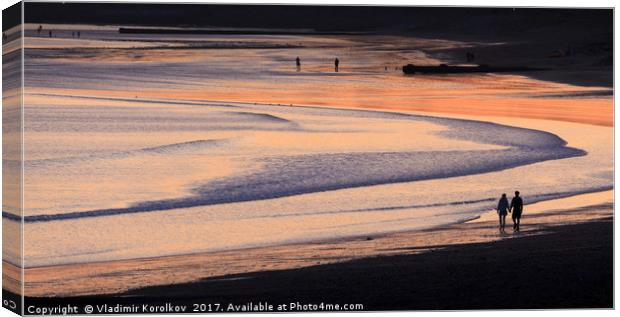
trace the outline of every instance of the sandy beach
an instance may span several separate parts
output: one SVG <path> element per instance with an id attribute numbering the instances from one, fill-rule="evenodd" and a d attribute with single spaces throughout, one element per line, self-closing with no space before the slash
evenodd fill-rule
<path id="1" fill-rule="evenodd" d="M 520 34 L 468 37 L 453 30 L 442 33 L 339 35 L 311 34 L 180 36 L 119 34 L 114 26 L 43 24 L 57 34 L 56 38 L 35 35 L 37 24 L 26 25 L 25 111 L 29 119 L 24 139 L 28 155 L 24 189 L 29 192 L 23 213 L 25 240 L 23 291 L 27 302 L 42 307 L 71 303 L 163 304 L 173 298 L 176 304 L 214 303 L 242 305 L 249 302 L 364 304 L 357 310 L 608 308 L 613 306 L 613 103 L 606 33 L 553 36 L 564 26 L 531 28 Z M 475 51 L 477 64 L 544 66 L 544 71 L 499 74 L 403 75 L 400 66 L 413 61 L 422 65 L 460 64 L 466 52 Z M 512 232 L 509 216 L 507 232 L 499 232 L 494 207 L 503 191 L 511 197 L 514 190 L 522 191 L 526 204 L 520 232 Z M 3 289 L 15 293 L 21 292 L 18 249 L 4 249 Z M 19 232 L 19 217 L 7 207 L 3 216 L 4 232 Z M 331 56 L 341 57 L 340 72 L 333 72 Z M 302 69 L 295 70 L 290 61 L 302 55 Z M 83 38 L 69 37 L 79 28 Z"/>
<path id="2" fill-rule="evenodd" d="M 174 297 L 176 303 L 187 304 L 203 302 L 245 304 L 249 302 L 265 301 L 275 305 L 298 301 L 302 303 L 363 303 L 365 310 L 418 309 L 600 308 L 612 306 L 612 270 L 611 263 L 613 239 L 613 192 L 607 191 L 529 205 L 520 233 L 498 232 L 495 215 L 491 213 L 468 223 L 418 232 L 408 232 L 372 237 L 219 253 L 28 270 L 27 275 L 40 286 L 53 276 L 70 275 L 74 278 L 66 284 L 78 285 L 81 291 L 91 285 L 91 292 L 110 291 L 111 295 L 71 296 L 62 293 L 50 298 L 28 298 L 29 303 L 40 306 L 68 303 L 77 304 L 91 303 L 162 304 Z M 122 283 L 111 285 L 107 284 L 105 274 L 127 274 Z M 474 299 L 463 295 L 472 290 L 478 295 Z M 65 292 L 77 292 L 67 285 Z"/>

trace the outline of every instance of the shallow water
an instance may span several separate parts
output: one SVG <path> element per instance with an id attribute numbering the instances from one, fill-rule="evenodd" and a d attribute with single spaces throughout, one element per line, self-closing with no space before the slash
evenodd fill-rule
<path id="1" fill-rule="evenodd" d="M 25 153 L 25 267 L 185 254 L 428 228 L 472 219 L 492 208 L 499 193 L 520 189 L 529 202 L 612 188 L 611 128 L 563 123 L 552 133 L 499 124 L 400 113 L 347 109 L 331 109 L 315 106 L 394 108 L 416 105 L 475 103 L 490 106 L 527 99 L 531 104 L 554 107 L 557 99 L 541 97 L 596 89 L 542 82 L 515 75 L 486 75 L 409 78 L 393 68 L 411 59 L 430 64 L 439 62 L 423 53 L 420 48 L 465 46 L 469 43 L 373 36 L 181 36 L 177 38 L 117 34 L 114 28 L 84 27 L 79 40 L 57 27 L 56 38 L 38 38 L 32 27 L 26 34 Z M 574 102 L 586 110 L 612 101 L 597 95 Z M 340 72 L 335 73 L 330 63 L 335 55 L 342 61 Z M 3 206 L 5 220 L 15 219 L 10 206 Z M 294 66 L 294 56 L 302 56 L 302 69 L 298 72 Z M 585 142 L 574 143 L 576 133 L 588 133 Z"/>

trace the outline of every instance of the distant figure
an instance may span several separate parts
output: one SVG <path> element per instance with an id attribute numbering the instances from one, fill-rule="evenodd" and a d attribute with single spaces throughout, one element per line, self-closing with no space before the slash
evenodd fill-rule
<path id="1" fill-rule="evenodd" d="M 474 54 L 471 52 L 467 52 L 466 55 L 466 59 L 468 63 L 473 62 L 475 58 Z"/>
<path id="2" fill-rule="evenodd" d="M 505 193 L 503 193 L 498 203 L 497 210 L 499 217 L 500 231 L 505 231 L 505 225 L 506 219 L 505 219 L 508 213 L 509 205 L 507 197 Z"/>
<path id="3" fill-rule="evenodd" d="M 80 38 L 80 33 L 81 35 L 80 31 L 77 31 L 77 37 Z"/>
<path id="4" fill-rule="evenodd" d="M 298 73 L 301 69 L 301 62 L 299 57 L 297 57 L 296 60 L 296 66 Z"/>
<path id="5" fill-rule="evenodd" d="M 509 208 L 509 212 L 512 212 L 513 228 L 514 231 L 519 232 L 520 230 L 519 225 L 520 227 L 520 219 L 522 215 L 523 209 L 523 201 L 521 197 L 518 195 L 520 195 L 519 191 L 515 191 L 515 196 L 512 200 Z"/>
<path id="6" fill-rule="evenodd" d="M 389 70 L 388 69 L 387 65 L 386 67 L 385 65 L 385 71 Z"/>
<path id="7" fill-rule="evenodd" d="M 48 33 L 50 38 L 52 37 L 52 32 L 51 29 Z"/>
<path id="8" fill-rule="evenodd" d="M 37 34 L 40 34 L 43 28 L 42 29 L 42 25 L 39 25 L 37 29 Z"/>
<path id="9" fill-rule="evenodd" d="M 335 66 L 335 72 L 338 72 L 339 70 L 339 59 L 337 58 L 336 57 L 334 62 Z"/>

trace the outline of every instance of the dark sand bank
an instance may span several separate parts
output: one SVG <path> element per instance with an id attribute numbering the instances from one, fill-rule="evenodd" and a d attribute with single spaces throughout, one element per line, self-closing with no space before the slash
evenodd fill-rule
<path id="1" fill-rule="evenodd" d="M 534 68 L 544 68 L 545 71 L 519 73 L 535 79 L 588 87 L 594 86 L 612 88 L 613 84 L 613 9 L 564 9 L 492 8 L 480 9 L 470 8 L 462 10 L 468 14 L 456 14 L 457 11 L 444 10 L 433 15 L 434 19 L 425 19 L 409 24 L 407 30 L 399 30 L 398 33 L 422 38 L 454 40 L 469 43 L 469 47 L 462 47 L 427 51 L 433 56 L 450 64 L 467 63 L 466 52 L 474 53 L 473 64 L 485 64 L 497 67 L 509 67 L 520 66 Z"/>
<path id="2" fill-rule="evenodd" d="M 514 73 L 540 80 L 549 81 L 580 86 L 613 88 L 613 43 L 611 39 L 597 38 L 594 34 L 594 38 L 552 39 L 542 36 L 521 41 L 504 39 L 506 43 L 495 45 L 477 45 L 467 48 L 461 48 L 432 52 L 431 54 L 455 64 L 466 62 L 465 56 L 467 52 L 472 52 L 475 56 L 473 63 L 483 65 L 491 65 L 495 67 L 511 67 L 520 66 L 545 69 L 538 71 L 518 72 Z"/>
<path id="3" fill-rule="evenodd" d="M 67 298 L 26 298 L 26 305 L 54 305 L 62 303 L 89 304 L 105 303 L 112 304 L 162 304 L 172 300 L 176 304 L 208 303 L 237 304 L 266 301 L 272 304 L 296 302 L 305 303 L 363 303 L 366 310 L 420 309 L 427 310 L 446 309 L 494 309 L 611 308 L 613 304 L 613 219 L 608 217 L 586 223 L 538 228 L 519 239 L 504 239 L 493 242 L 438 246 L 433 251 L 416 254 L 370 257 L 341 263 L 314 266 L 305 268 L 251 273 L 209 278 L 197 282 L 174 285 L 149 287 L 127 292 L 118 296 L 91 296 Z"/>
<path id="4" fill-rule="evenodd" d="M 423 37 L 449 39 L 469 42 L 472 46 L 436 51 L 431 54 L 450 63 L 466 63 L 466 52 L 475 54 L 472 63 L 491 65 L 497 67 L 507 67 L 522 66 L 534 68 L 544 68 L 545 71 L 528 72 L 521 75 L 541 80 L 590 87 L 595 86 L 613 88 L 613 31 L 612 14 L 610 10 L 577 10 L 569 12 L 560 10 L 554 13 L 542 14 L 536 20 L 531 16 L 516 13 L 502 22 L 496 21 L 489 24 L 488 31 L 484 32 L 482 27 L 473 20 L 463 28 L 455 29 L 445 29 L 434 32 L 424 29 L 415 30 L 412 34 Z M 472 29 L 479 31 L 466 32 Z"/>

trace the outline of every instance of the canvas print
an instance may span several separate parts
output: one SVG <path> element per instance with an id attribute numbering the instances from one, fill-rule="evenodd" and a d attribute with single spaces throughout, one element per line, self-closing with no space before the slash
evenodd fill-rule
<path id="1" fill-rule="evenodd" d="M 3 11 L 3 144 L 2 267 L 3 307 L 21 314 L 102 314 L 514 309 L 613 308 L 613 127 L 613 8 L 535 8 L 201 4 L 131 2 L 113 3 L 23 1 Z"/>

